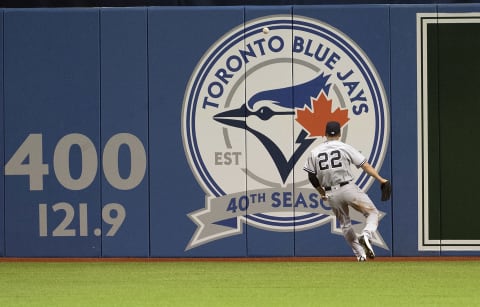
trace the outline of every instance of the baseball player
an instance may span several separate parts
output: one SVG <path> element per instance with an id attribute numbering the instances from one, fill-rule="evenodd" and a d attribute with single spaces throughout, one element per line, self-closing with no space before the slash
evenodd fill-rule
<path id="1" fill-rule="evenodd" d="M 367 173 L 383 184 L 389 181 L 380 176 L 376 170 L 367 162 L 365 157 L 357 150 L 351 146 L 338 140 L 341 136 L 341 127 L 339 122 L 333 121 L 326 124 L 326 134 L 327 140 L 313 149 L 305 164 L 304 169 L 308 173 L 308 177 L 312 185 L 318 192 L 323 200 L 328 202 L 341 226 L 344 238 L 351 247 L 358 261 L 366 261 L 367 257 L 373 259 L 375 255 L 370 241 L 378 226 L 379 214 L 377 209 L 367 194 L 362 191 L 353 181 L 354 178 L 351 173 L 350 168 L 351 164 L 363 169 Z M 349 206 L 360 212 L 366 217 L 366 224 L 360 237 L 357 237 L 352 227 L 351 220 L 349 214 Z"/>

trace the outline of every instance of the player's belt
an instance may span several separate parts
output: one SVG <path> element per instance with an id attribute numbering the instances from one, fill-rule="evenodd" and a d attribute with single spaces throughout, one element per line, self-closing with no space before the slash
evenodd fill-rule
<path id="1" fill-rule="evenodd" d="M 324 187 L 324 190 L 327 191 L 335 190 L 343 186 L 347 185 L 350 181 L 344 181 L 346 182 L 342 182 L 338 184 L 337 185 Z"/>

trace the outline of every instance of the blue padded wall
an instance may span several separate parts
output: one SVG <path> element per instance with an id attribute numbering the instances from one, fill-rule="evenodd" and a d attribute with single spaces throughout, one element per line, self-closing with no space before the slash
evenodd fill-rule
<path id="1" fill-rule="evenodd" d="M 423 66 L 418 44 L 422 39 L 418 19 L 426 13 L 468 13 L 469 18 L 478 19 L 479 5 L 347 5 L 94 8 L 2 9 L 0 16 L 0 104 L 0 136 L 3 146 L 0 157 L 5 169 L 0 184 L 0 257 L 201 257 L 352 256 L 328 203 L 321 201 L 309 183 L 303 166 L 310 150 L 324 139 L 321 131 L 314 128 L 332 118 L 344 121 L 343 139 L 362 150 L 369 162 L 394 183 L 393 199 L 381 203 L 379 184 L 357 169 L 355 182 L 368 194 L 382 214 L 374 244 L 377 256 L 478 255 L 477 243 L 456 248 L 435 242 L 423 247 L 426 231 L 422 193 L 428 189 L 421 180 L 422 168 L 420 121 L 423 79 L 417 75 Z M 363 217 L 353 214 L 353 228 L 361 232 Z"/>
<path id="2" fill-rule="evenodd" d="M 102 256 L 148 256 L 150 239 L 149 220 L 149 172 L 147 163 L 149 150 L 148 143 L 148 91 L 147 8 L 104 8 L 100 10 L 101 90 L 101 138 L 103 157 L 102 190 L 101 203 L 103 207 L 102 240 Z"/>
<path id="3" fill-rule="evenodd" d="M 4 256 L 5 250 L 5 243 L 4 239 L 5 237 L 4 233 L 5 227 L 5 217 L 4 194 L 4 178 L 3 175 L 0 179 L 0 256 Z M 0 22 L 1 26 L 0 37 L 0 53 L 3 57 L 4 48 L 3 47 L 3 34 L 4 36 L 3 25 L 4 11 L 3 8 L 0 12 Z M 0 118 L 3 118 L 4 100 L 3 86 L 0 89 L 0 103 L 1 107 L 0 114 Z M 0 143 L 4 149 L 4 138 L 3 124 L 0 127 Z M 3 76 L 4 67 L 3 60 L 0 64 L 0 72 L 2 72 L 0 76 L 0 81 L 3 85 Z M 0 161 L 4 166 L 4 150 L 0 151 Z"/>
<path id="4" fill-rule="evenodd" d="M 149 119 L 150 169 L 150 206 L 151 256 L 185 257 L 214 256 L 246 256 L 245 235 L 232 237 L 228 240 L 218 240 L 213 243 L 189 250 L 187 246 L 196 231 L 196 225 L 188 218 L 189 214 L 206 206 L 205 194 L 193 175 L 186 159 L 182 139 L 182 105 L 186 88 L 193 70 L 197 63 L 212 44 L 228 30 L 242 24 L 244 19 L 243 6 L 212 9 L 208 8 L 191 8 L 187 10 L 180 8 L 150 8 L 148 17 L 149 59 Z"/>
<path id="5" fill-rule="evenodd" d="M 5 239 L 7 256 L 101 256 L 101 239 L 89 234 L 92 230 L 85 227 L 100 226 L 100 180 L 95 162 L 89 163 L 89 171 L 82 172 L 83 160 L 98 161 L 100 137 L 99 13 L 98 9 L 55 9 L 23 10 L 6 10 L 4 17 L 4 41 L 5 153 L 7 166 L 11 161 L 11 168 L 6 166 L 5 189 Z M 23 171 L 19 164 L 25 165 Z"/>

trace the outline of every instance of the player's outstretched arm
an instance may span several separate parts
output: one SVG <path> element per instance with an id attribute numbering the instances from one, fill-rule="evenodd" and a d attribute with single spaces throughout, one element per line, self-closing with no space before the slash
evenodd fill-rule
<path id="1" fill-rule="evenodd" d="M 367 162 L 365 162 L 361 167 L 366 173 L 373 177 L 381 183 L 384 183 L 388 181 L 388 180 L 379 175 L 377 171 Z"/>
<path id="2" fill-rule="evenodd" d="M 366 162 L 361 166 L 363 170 L 371 176 L 378 180 L 381 184 L 380 186 L 381 194 L 381 199 L 382 201 L 386 201 L 390 200 L 392 193 L 392 186 L 390 182 L 386 179 L 380 176 L 376 170 L 367 162 Z"/>

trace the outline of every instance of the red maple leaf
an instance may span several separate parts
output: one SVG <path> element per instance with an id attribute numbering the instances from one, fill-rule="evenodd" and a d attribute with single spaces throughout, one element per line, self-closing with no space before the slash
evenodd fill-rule
<path id="1" fill-rule="evenodd" d="M 329 100 L 322 90 L 316 98 L 311 97 L 312 109 L 307 106 L 302 109 L 296 109 L 296 121 L 303 126 L 305 130 L 309 132 L 310 137 L 316 137 L 325 136 L 325 128 L 328 121 L 338 121 L 341 127 L 348 122 L 349 118 L 347 109 L 342 109 L 338 108 L 332 113 L 332 100 Z"/>

